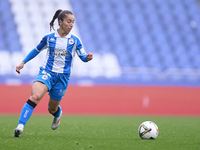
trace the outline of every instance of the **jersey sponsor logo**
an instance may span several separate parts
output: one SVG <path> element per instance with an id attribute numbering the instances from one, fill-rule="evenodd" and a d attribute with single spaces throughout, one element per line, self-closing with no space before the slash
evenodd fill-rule
<path id="1" fill-rule="evenodd" d="M 69 40 L 69 44 L 74 44 L 74 42 L 73 38 L 70 38 Z"/>
<path id="2" fill-rule="evenodd" d="M 70 54 L 68 53 L 61 53 L 51 52 L 52 55 L 59 56 L 70 56 Z"/>
<path id="3" fill-rule="evenodd" d="M 52 51 L 51 53 L 52 55 L 59 56 L 70 56 L 70 54 L 67 49 L 65 49 L 55 48 L 53 53 Z"/>
<path id="4" fill-rule="evenodd" d="M 55 48 L 54 51 L 59 52 L 67 53 L 69 51 L 67 49 Z"/>

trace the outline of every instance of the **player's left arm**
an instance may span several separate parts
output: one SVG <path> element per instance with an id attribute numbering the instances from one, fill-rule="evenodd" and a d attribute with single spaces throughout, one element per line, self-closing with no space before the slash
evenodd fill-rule
<path id="1" fill-rule="evenodd" d="M 90 51 L 88 54 L 82 49 L 80 50 L 78 50 L 77 53 L 79 57 L 83 62 L 87 62 L 93 59 L 93 55 Z M 84 51 L 84 52 L 83 53 L 83 51 Z"/>
<path id="2" fill-rule="evenodd" d="M 87 61 L 89 61 L 93 59 L 93 55 L 90 51 L 86 56 Z"/>
<path id="3" fill-rule="evenodd" d="M 76 51 L 79 57 L 83 62 L 87 62 L 93 59 L 93 54 L 90 52 L 87 54 L 83 48 L 81 43 L 79 39 L 78 38 L 77 44 Z"/>

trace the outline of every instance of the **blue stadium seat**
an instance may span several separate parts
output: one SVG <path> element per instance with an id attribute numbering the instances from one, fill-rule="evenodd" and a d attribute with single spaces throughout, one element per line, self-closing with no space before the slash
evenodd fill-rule
<path id="1" fill-rule="evenodd" d="M 17 33 L 16 24 L 15 25 L 13 16 L 14 17 L 11 11 L 11 7 L 9 1 L 7 0 L 1 0 L 0 3 L 0 15 L 3 17 L 0 17 L 0 29 L 1 27 L 0 35 L 0 39 L 4 40 L 0 42 L 0 49 L 7 50 L 11 52 L 14 51 L 21 51 L 21 45 L 19 41 L 19 37 Z"/>
<path id="2" fill-rule="evenodd" d="M 87 7 L 91 12 L 95 9 L 94 15 L 89 18 L 89 22 L 92 24 L 98 22 L 98 25 L 92 29 L 93 31 L 89 30 L 89 32 L 94 33 L 98 35 L 96 43 L 98 45 L 102 42 L 106 42 L 105 37 L 109 38 L 109 43 L 106 43 L 106 46 L 100 46 L 103 48 L 108 49 L 108 47 L 116 47 L 114 53 L 117 55 L 121 65 L 130 64 L 135 67 L 154 67 L 160 69 L 174 68 L 179 67 L 184 68 L 193 67 L 192 64 L 197 64 L 195 60 L 190 64 L 190 57 L 199 52 L 200 45 L 196 37 L 200 36 L 200 30 L 196 28 L 192 29 L 190 25 L 190 18 L 194 18 L 195 27 L 199 26 L 198 22 L 200 23 L 199 9 L 195 0 L 166 0 L 168 1 L 152 0 L 150 3 L 149 0 L 143 0 L 139 1 L 133 0 L 113 0 L 107 1 L 97 0 L 95 3 L 88 0 L 82 0 L 81 3 L 86 3 L 91 6 Z M 74 10 L 76 10 L 76 6 L 74 2 L 72 2 Z M 125 48 L 128 55 L 122 54 Z M 98 34 L 98 32 L 105 32 L 105 34 Z M 98 13 L 104 18 L 100 19 Z M 78 9 L 84 10 L 79 5 Z M 99 4 L 97 8 L 95 4 Z M 128 59 L 130 63 L 127 62 Z"/>
<path id="3" fill-rule="evenodd" d="M 126 67 L 139 68 L 153 68 L 161 72 L 170 68 L 180 68 L 184 69 L 189 68 L 193 68 L 200 69 L 200 21 L 200 10 L 196 0 L 133 0 L 82 0 L 70 0 L 73 11 L 75 15 L 82 41 L 87 51 L 91 51 L 98 54 L 112 53 L 117 56 L 119 63 L 122 68 Z M 17 29 L 11 9 L 10 2 L 7 0 L 0 0 L 0 50 L 7 49 L 11 54 L 22 49 L 19 39 L 20 35 L 18 35 Z M 155 75 L 149 74 L 145 72 L 144 74 L 134 74 L 132 78 L 130 74 L 126 75 L 124 72 L 123 77 L 135 79 L 140 79 L 144 81 L 156 79 Z M 165 80 L 178 80 L 189 79 L 189 77 L 173 75 L 169 75 Z M 43 0 L 38 0 L 39 2 Z"/>

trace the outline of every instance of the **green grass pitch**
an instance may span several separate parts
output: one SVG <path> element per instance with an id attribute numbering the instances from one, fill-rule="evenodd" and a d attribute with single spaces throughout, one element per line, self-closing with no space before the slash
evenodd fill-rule
<path id="1" fill-rule="evenodd" d="M 45 116 L 35 115 L 32 116 L 26 126 L 20 138 L 13 138 L 13 132 L 17 124 L 19 116 L 6 116 L 0 115 L 0 150 L 71 150 L 87 150 L 91 149 L 98 150 L 165 150 L 200 150 L 200 117 L 148 117 L 140 116 L 142 117 L 126 116 L 62 116 L 60 127 L 56 130 L 51 130 L 51 125 L 52 117 L 49 115 Z M 138 134 L 138 127 L 142 122 L 148 120 L 153 121 L 159 126 L 159 134 L 156 140 L 141 140 Z"/>

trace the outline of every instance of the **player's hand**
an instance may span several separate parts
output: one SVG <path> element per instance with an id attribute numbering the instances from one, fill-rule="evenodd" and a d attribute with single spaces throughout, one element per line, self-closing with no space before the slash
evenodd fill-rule
<path id="1" fill-rule="evenodd" d="M 20 70 L 23 68 L 25 63 L 23 61 L 17 66 L 16 67 L 16 71 L 19 75 L 20 74 Z"/>
<path id="2" fill-rule="evenodd" d="M 89 52 L 86 57 L 87 61 L 89 61 L 93 59 L 93 54 L 90 52 Z"/>

